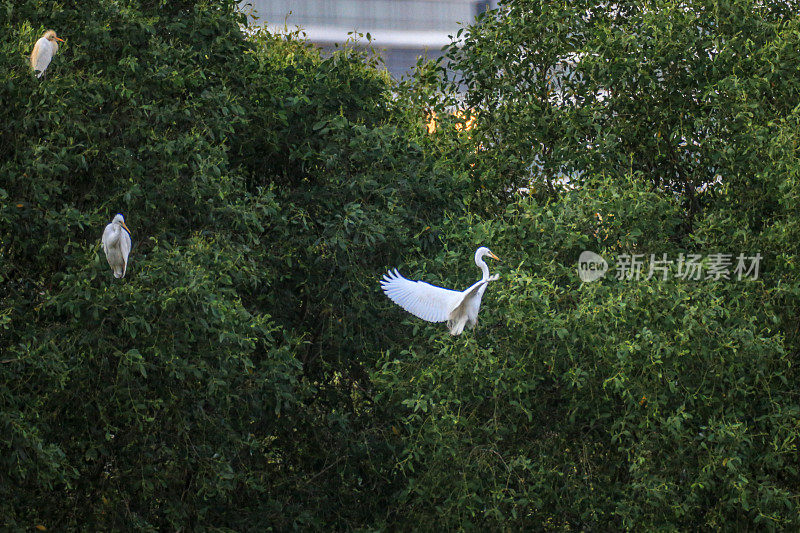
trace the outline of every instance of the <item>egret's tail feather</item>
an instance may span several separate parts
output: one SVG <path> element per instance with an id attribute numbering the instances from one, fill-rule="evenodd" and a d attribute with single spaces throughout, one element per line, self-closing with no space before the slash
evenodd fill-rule
<path id="1" fill-rule="evenodd" d="M 449 320 L 447 324 L 451 335 L 456 336 L 462 333 L 467 322 L 467 316 L 462 316 Z"/>

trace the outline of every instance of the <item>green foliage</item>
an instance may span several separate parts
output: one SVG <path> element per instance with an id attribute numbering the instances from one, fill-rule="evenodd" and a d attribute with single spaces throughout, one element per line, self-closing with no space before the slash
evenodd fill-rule
<path id="1" fill-rule="evenodd" d="M 797 529 L 799 404 L 795 360 L 800 346 L 798 260 L 798 26 L 792 11 L 777 3 L 646 2 L 601 9 L 593 4 L 511 0 L 463 30 L 448 51 L 449 75 L 432 63 L 420 63 L 414 77 L 394 86 L 374 58 L 349 47 L 325 58 L 297 35 L 278 36 L 248 27 L 235 2 L 108 0 L 91 2 L 0 1 L 0 225 L 0 522 L 6 529 L 109 530 L 419 529 L 424 530 Z M 442 286 L 462 289 L 475 281 L 472 251 L 484 244 L 504 259 L 485 295 L 477 329 L 457 337 L 402 312 L 381 294 L 377 279 L 389 267 Z M 759 280 L 615 279 L 615 262 L 621 254 L 715 253 L 763 254 Z M 113 279 L 99 245 L 102 228 L 121 211 L 134 235 L 127 277 Z M 27 57 L 35 40 L 50 27 L 66 40 L 41 82 L 29 73 Z M 576 259 L 583 250 L 594 250 L 612 263 L 606 279 L 585 285 L 576 274 Z M 437 131 L 426 133 L 427 120 L 436 115 Z"/>
<path id="2" fill-rule="evenodd" d="M 434 329 L 400 349 L 388 349 L 372 378 L 384 388 L 381 398 L 407 410 L 401 430 L 406 438 L 401 466 L 409 482 L 401 496 L 417 522 L 437 528 L 596 529 L 796 528 L 799 484 L 796 441 L 800 409 L 795 392 L 797 341 L 796 221 L 797 123 L 796 41 L 798 34 L 795 18 L 776 3 L 642 3 L 605 10 L 580 3 L 558 4 L 521 0 L 507 3 L 462 33 L 448 53 L 456 84 L 468 87 L 463 102 L 479 118 L 467 141 L 474 146 L 471 171 L 484 188 L 476 194 L 473 213 L 453 218 L 442 241 L 459 252 L 485 242 L 510 263 L 487 292 L 477 334 L 454 342 Z M 624 281 L 609 277 L 593 284 L 581 284 L 575 273 L 575 261 L 582 250 L 594 250 L 612 262 L 621 254 L 740 253 L 764 255 L 758 281 L 688 281 L 679 279 Z M 440 255 L 424 268 L 455 266 Z M 520 198 L 514 189 L 530 186 L 531 198 Z"/>
<path id="3" fill-rule="evenodd" d="M 392 96 L 389 79 L 353 50 L 323 59 L 303 41 L 258 32 L 245 39 L 235 2 L 129 2 L 65 3 L 3 2 L 0 22 L 7 31 L 0 58 L 1 119 L 0 156 L 0 317 L 0 428 L 0 512 L 5 526 L 26 528 L 41 523 L 55 529 L 175 529 L 208 526 L 237 529 L 359 523 L 381 512 L 357 502 L 387 500 L 393 492 L 391 445 L 377 436 L 364 380 L 380 340 L 363 318 L 373 312 L 374 272 L 399 259 L 399 247 L 458 203 L 448 193 L 460 186 L 421 143 L 423 130 Z M 134 242 L 127 277 L 112 279 L 98 243 L 103 227 L 117 211 L 125 214 Z M 66 40 L 41 83 L 29 73 L 25 55 L 44 29 L 52 27 Z"/>
<path id="4" fill-rule="evenodd" d="M 686 528 L 748 524 L 769 527 L 796 525 L 797 459 L 794 441 L 798 428 L 792 352 L 788 352 L 764 281 L 734 283 L 675 279 L 642 281 L 609 279 L 582 285 L 575 274 L 575 257 L 586 248 L 609 258 L 638 250 L 675 251 L 669 241 L 679 224 L 680 207 L 630 180 L 616 183 L 606 180 L 566 195 L 564 201 L 543 204 L 524 198 L 509 206 L 500 219 L 459 221 L 456 227 L 472 226 L 473 239 L 492 243 L 510 264 L 487 292 L 478 334 L 453 342 L 435 328 L 403 350 L 388 351 L 372 379 L 382 387 L 381 399 L 406 411 L 401 428 L 406 437 L 401 466 L 410 483 L 401 496 L 422 523 L 434 523 L 437 530 L 462 527 L 526 529 L 532 526 L 550 529 Z M 613 211 L 618 228 L 599 226 L 595 213 Z"/>
<path id="5" fill-rule="evenodd" d="M 622 175 L 637 171 L 654 186 L 682 198 L 689 230 L 695 215 L 717 198 L 719 181 L 736 190 L 732 198 L 725 198 L 751 225 L 769 214 L 776 202 L 776 178 L 764 164 L 779 123 L 800 104 L 800 87 L 796 78 L 798 30 L 796 17 L 779 2 L 692 2 L 680 4 L 659 1 L 618 5 L 607 10 L 585 2 L 564 4 L 522 0 L 507 3 L 499 12 L 465 31 L 459 43 L 449 49 L 451 64 L 460 74 L 456 81 L 469 88 L 465 102 L 482 116 L 473 139 L 486 151 L 475 171 L 507 187 L 527 186 L 529 179 L 540 194 L 553 196 L 564 176 L 574 183 L 602 174 Z"/>

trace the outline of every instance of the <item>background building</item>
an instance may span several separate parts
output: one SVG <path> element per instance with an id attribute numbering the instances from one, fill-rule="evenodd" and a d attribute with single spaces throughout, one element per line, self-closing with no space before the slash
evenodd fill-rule
<path id="1" fill-rule="evenodd" d="M 242 5 L 246 11 L 253 10 L 258 17 L 257 23 L 267 25 L 272 31 L 282 31 L 286 27 L 292 29 L 299 26 L 305 31 L 310 41 L 323 48 L 331 48 L 337 43 L 346 42 L 349 32 L 371 33 L 373 47 L 382 53 L 388 70 L 396 79 L 408 73 L 421 55 L 431 58 L 442 56 L 441 48 L 449 43 L 460 27 L 459 23 L 470 24 L 476 15 L 496 6 L 498 0 L 252 0 L 243 0 Z"/>

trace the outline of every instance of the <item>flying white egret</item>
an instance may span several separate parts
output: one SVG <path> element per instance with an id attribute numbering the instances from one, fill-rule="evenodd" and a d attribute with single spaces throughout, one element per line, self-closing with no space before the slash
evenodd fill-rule
<path id="1" fill-rule="evenodd" d="M 487 256 L 499 260 L 487 247 L 481 247 L 476 250 L 474 258 L 476 265 L 482 270 L 482 279 L 462 292 L 437 287 L 422 281 L 412 281 L 405 278 L 395 269 L 386 274 L 381 281 L 381 286 L 385 294 L 395 303 L 413 315 L 430 322 L 447 322 L 451 335 L 460 335 L 466 326 L 475 327 L 483 294 L 489 282 L 499 278 L 498 273 L 490 277 L 488 267 L 482 257 Z"/>
<path id="2" fill-rule="evenodd" d="M 103 248 L 108 262 L 116 278 L 121 278 L 125 276 L 131 245 L 130 231 L 126 226 L 123 215 L 117 214 L 109 224 L 105 228 L 102 238 Z"/>
<path id="3" fill-rule="evenodd" d="M 44 74 L 53 57 L 57 52 L 59 47 L 57 41 L 64 42 L 63 39 L 57 38 L 55 30 L 47 30 L 40 39 L 36 42 L 30 57 L 31 68 L 34 72 L 38 72 L 36 77 L 41 78 Z"/>

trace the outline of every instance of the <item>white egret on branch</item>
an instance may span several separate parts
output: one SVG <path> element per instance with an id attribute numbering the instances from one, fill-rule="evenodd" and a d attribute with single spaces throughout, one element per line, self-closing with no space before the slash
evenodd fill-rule
<path id="1" fill-rule="evenodd" d="M 482 279 L 462 292 L 437 287 L 422 281 L 412 281 L 405 278 L 395 269 L 386 274 L 381 281 L 381 286 L 385 294 L 395 303 L 413 315 L 430 322 L 447 322 L 451 335 L 460 335 L 466 326 L 475 327 L 483 294 L 489 282 L 498 279 L 499 275 L 490 276 L 488 267 L 482 257 L 487 256 L 499 260 L 487 247 L 481 247 L 476 250 L 474 258 L 476 265 L 482 270 Z"/>
<path id="2" fill-rule="evenodd" d="M 41 78 L 44 74 L 53 57 L 59 49 L 57 41 L 64 42 L 63 39 L 57 38 L 55 30 L 47 30 L 40 39 L 36 42 L 30 57 L 31 68 L 34 72 L 38 72 L 36 77 Z"/>
<path id="3" fill-rule="evenodd" d="M 124 277 L 127 269 L 128 258 L 131 248 L 131 241 L 130 232 L 125 223 L 123 215 L 117 214 L 109 224 L 105 228 L 102 238 L 103 248 L 108 262 L 111 267 L 115 277 L 120 278 Z"/>

